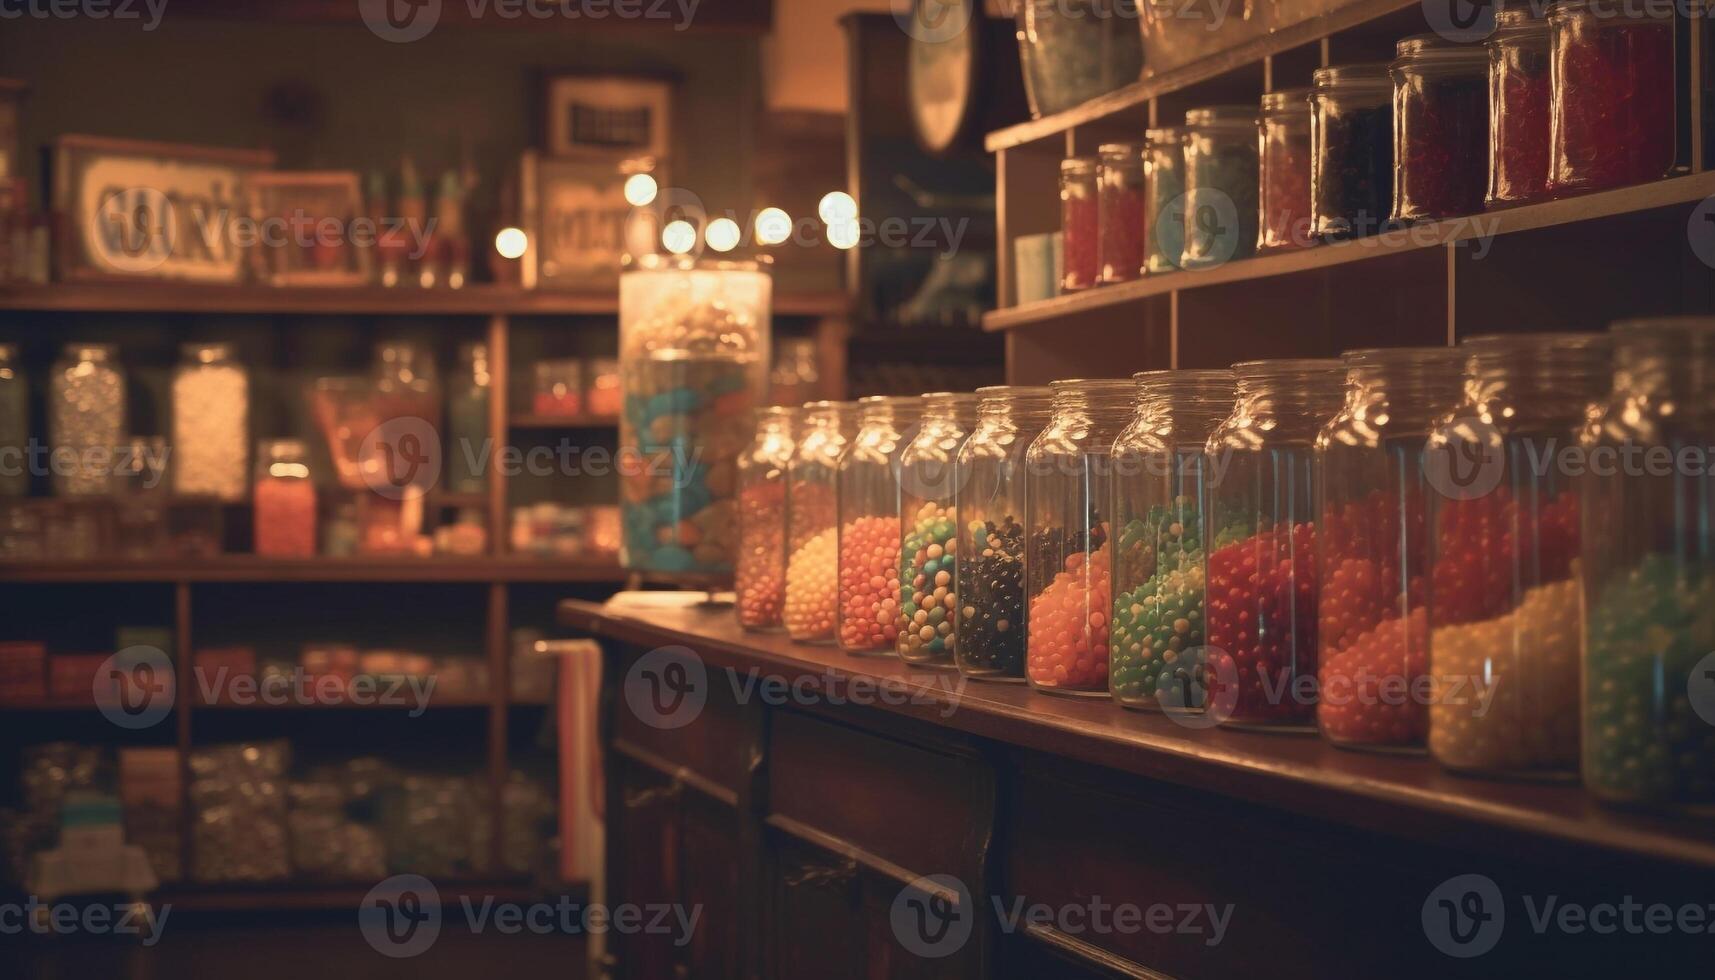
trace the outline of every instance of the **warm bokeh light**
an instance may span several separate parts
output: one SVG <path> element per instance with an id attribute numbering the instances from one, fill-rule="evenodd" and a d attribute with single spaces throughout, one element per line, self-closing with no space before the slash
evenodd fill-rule
<path id="1" fill-rule="evenodd" d="M 824 223 L 830 226 L 844 222 L 855 220 L 858 215 L 857 204 L 851 195 L 842 191 L 833 191 L 823 196 L 818 205 L 818 215 Z"/>
<path id="2" fill-rule="evenodd" d="M 827 241 L 836 248 L 844 250 L 856 247 L 859 240 L 858 222 L 854 219 L 844 219 L 829 223 L 827 230 Z"/>
<path id="3" fill-rule="evenodd" d="M 742 233 L 738 224 L 730 218 L 722 217 L 710 222 L 705 232 L 704 238 L 708 246 L 718 252 L 729 252 L 740 243 Z"/>
<path id="4" fill-rule="evenodd" d="M 762 210 L 755 219 L 756 240 L 763 245 L 777 245 L 787 241 L 791 234 L 792 220 L 786 211 L 776 207 L 769 207 Z"/>
<path id="5" fill-rule="evenodd" d="M 515 227 L 506 227 L 497 232 L 494 242 L 494 246 L 498 254 L 505 259 L 517 259 L 523 256 L 527 250 L 528 244 L 528 236 L 522 229 Z"/>
<path id="6" fill-rule="evenodd" d="M 697 238 L 695 227 L 687 221 L 676 220 L 667 224 L 662 231 L 662 245 L 669 252 L 676 255 L 682 255 L 689 252 L 695 247 Z"/>
<path id="7" fill-rule="evenodd" d="M 653 176 L 647 173 L 638 173 L 629 177 L 624 184 L 624 195 L 628 203 L 634 207 L 642 207 L 651 204 L 656 198 L 658 194 L 658 185 Z"/>

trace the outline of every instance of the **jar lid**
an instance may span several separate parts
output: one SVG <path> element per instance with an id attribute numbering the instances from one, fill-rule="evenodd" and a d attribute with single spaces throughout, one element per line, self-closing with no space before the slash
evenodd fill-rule
<path id="1" fill-rule="evenodd" d="M 1397 69 L 1405 67 L 1434 65 L 1444 67 L 1487 71 L 1488 53 L 1485 44 L 1463 44 L 1451 41 L 1437 34 L 1429 33 L 1410 36 L 1396 43 L 1396 60 L 1391 67 Z"/>
<path id="2" fill-rule="evenodd" d="M 1195 108 L 1186 111 L 1184 121 L 1187 128 L 1225 128 L 1254 127 L 1257 123 L 1257 108 L 1247 105 L 1217 105 Z"/>
<path id="3" fill-rule="evenodd" d="M 181 355 L 184 360 L 199 363 L 212 363 L 230 359 L 232 354 L 232 344 L 223 342 L 208 343 L 198 342 L 181 344 Z"/>
<path id="4" fill-rule="evenodd" d="M 1232 365 L 1231 370 L 1235 375 L 1254 376 L 1271 376 L 1304 373 L 1316 373 L 1343 370 L 1345 364 L 1338 358 L 1290 358 L 1288 359 L 1271 359 L 1237 362 Z"/>
<path id="5" fill-rule="evenodd" d="M 1308 88 L 1292 88 L 1266 93 L 1260 99 L 1260 109 L 1265 112 L 1272 112 L 1290 109 L 1307 109 L 1312 90 Z"/>
<path id="6" fill-rule="evenodd" d="M 1509 6 L 1499 11 L 1496 16 L 1496 34 L 1548 33 L 1549 27 L 1546 17 L 1540 16 L 1534 5 L 1528 4 L 1520 6 Z"/>
<path id="7" fill-rule="evenodd" d="M 1126 142 L 1102 144 L 1098 148 L 1099 157 L 1120 156 L 1136 157 L 1140 155 L 1143 148 L 1142 144 Z"/>
<path id="8" fill-rule="evenodd" d="M 116 345 L 108 343 L 94 343 L 74 342 L 63 345 L 62 351 L 64 355 L 82 360 L 108 360 L 116 353 Z"/>
<path id="9" fill-rule="evenodd" d="M 1063 159 L 1060 166 L 1060 173 L 1065 174 L 1076 174 L 1093 173 L 1098 165 L 1098 158 L 1093 156 L 1076 156 Z"/>
<path id="10" fill-rule="evenodd" d="M 1674 15 L 1674 5 L 1642 3 L 1634 4 L 1615 4 L 1601 0 L 1600 8 L 1591 12 L 1596 16 L 1598 26 L 1613 26 L 1618 23 L 1648 21 L 1667 26 Z M 1561 0 L 1548 6 L 1547 15 L 1549 19 L 1562 19 L 1597 6 L 1598 0 Z"/>
<path id="11" fill-rule="evenodd" d="M 1174 126 L 1167 126 L 1147 129 L 1145 133 L 1146 147 L 1165 145 L 1180 145 L 1186 136 L 1183 127 Z"/>
<path id="12" fill-rule="evenodd" d="M 1390 67 L 1387 63 L 1373 62 L 1318 68 L 1313 73 L 1314 89 L 1319 90 L 1351 87 L 1356 88 L 1386 87 L 1391 89 L 1392 84 Z"/>
<path id="13" fill-rule="evenodd" d="M 980 387 L 974 390 L 974 394 L 982 398 L 999 397 L 1024 397 L 1045 396 L 1051 394 L 1052 390 L 1049 386 L 1018 386 L 1002 385 Z"/>

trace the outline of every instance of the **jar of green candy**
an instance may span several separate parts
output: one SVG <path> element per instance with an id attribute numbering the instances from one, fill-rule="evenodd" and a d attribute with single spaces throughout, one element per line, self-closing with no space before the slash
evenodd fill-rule
<path id="1" fill-rule="evenodd" d="M 1256 105 L 1204 107 L 1187 111 L 1185 118 L 1186 136 L 1184 146 L 1185 188 L 1184 243 L 1180 264 L 1186 268 L 1210 267 L 1255 254 L 1258 238 L 1259 212 L 1259 125 Z"/>
<path id="2" fill-rule="evenodd" d="M 958 451 L 975 424 L 978 395 L 966 393 L 936 393 L 923 395 L 924 408 L 920 425 L 900 456 L 901 518 L 898 633 L 895 650 L 906 663 L 940 667 L 954 667 L 954 624 L 958 607 L 955 583 L 959 538 L 954 514 L 955 464 Z"/>
<path id="3" fill-rule="evenodd" d="M 1583 778 L 1597 797 L 1615 803 L 1660 806 L 1715 803 L 1715 616 L 1715 534 L 1708 516 L 1715 511 L 1715 481 L 1707 461 L 1715 430 L 1715 317 L 1628 321 L 1614 326 L 1614 375 L 1612 392 L 1583 443 L 1588 465 L 1581 483 L 1584 591 Z"/>

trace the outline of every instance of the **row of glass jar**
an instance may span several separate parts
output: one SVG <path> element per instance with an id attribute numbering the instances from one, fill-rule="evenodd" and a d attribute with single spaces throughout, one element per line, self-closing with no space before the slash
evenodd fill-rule
<path id="1" fill-rule="evenodd" d="M 1675 165 L 1673 21 L 1668 10 L 1614 9 L 1592 0 L 1570 0 L 1552 6 L 1545 20 L 1528 7 L 1499 11 L 1496 31 L 1486 44 L 1458 44 L 1431 33 L 1401 40 L 1394 62 L 1345 65 L 1316 70 L 1313 88 L 1270 92 L 1259 106 L 1209 106 L 1186 112 L 1184 126 L 1150 129 L 1143 144 L 1103 144 L 1095 156 L 1069 158 L 1061 166 L 1064 290 L 1128 281 L 1146 273 L 1207 266 L 1263 250 L 1310 246 L 1318 241 L 1375 234 L 1392 225 L 1462 216 L 1492 208 L 1648 181 L 1666 176 Z"/>
<path id="2" fill-rule="evenodd" d="M 1715 482 L 1714 321 L 1638 321 L 1605 334 L 1478 337 L 1460 347 L 1353 351 L 1340 360 L 1252 361 L 1228 370 L 1149 372 L 1129 381 L 1065 381 L 1055 385 L 769 410 L 741 467 L 740 623 L 755 630 L 783 626 L 795 639 L 959 669 L 972 678 L 1027 681 L 1042 691 L 1109 697 L 1130 708 L 1161 710 L 1187 725 L 1319 731 L 1343 747 L 1430 753 L 1452 769 L 1502 776 L 1569 777 L 1580 771 L 1598 795 L 1622 801 L 1715 801 L 1715 637 Z"/>

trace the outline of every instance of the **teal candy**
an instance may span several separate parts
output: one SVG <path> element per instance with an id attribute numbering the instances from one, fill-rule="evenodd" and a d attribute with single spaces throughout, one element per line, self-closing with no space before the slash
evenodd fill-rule
<path id="1" fill-rule="evenodd" d="M 651 555 L 651 566 L 657 570 L 669 572 L 685 571 L 691 569 L 695 564 L 693 556 L 690 551 L 678 546 L 664 546 L 655 549 Z"/>

